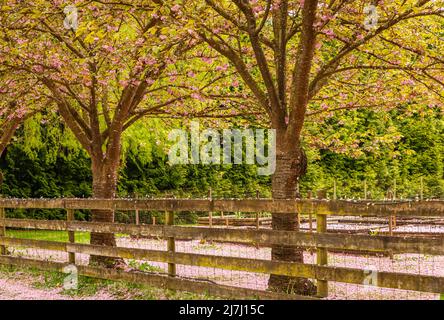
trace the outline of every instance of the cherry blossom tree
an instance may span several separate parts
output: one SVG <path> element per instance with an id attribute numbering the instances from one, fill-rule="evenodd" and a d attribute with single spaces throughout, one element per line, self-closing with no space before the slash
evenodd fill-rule
<path id="1" fill-rule="evenodd" d="M 210 96 L 213 92 L 206 90 L 215 77 L 208 77 L 206 60 L 212 57 L 199 56 L 202 52 L 192 50 L 198 42 L 185 30 L 171 27 L 168 20 L 173 7 L 162 1 L 130 1 L 126 2 L 96 1 L 73 1 L 74 6 L 67 6 L 61 0 L 27 2 L 19 1 L 9 1 L 7 6 L 1 6 L 0 23 L 0 36 L 3 40 L 0 44 L 0 67 L 7 73 L 16 77 L 26 77 L 24 84 L 29 87 L 38 86 L 40 96 L 48 98 L 72 132 L 91 158 L 93 182 L 92 190 L 95 198 L 115 198 L 122 149 L 121 142 L 123 131 L 145 116 L 199 114 L 206 105 L 198 102 L 206 95 Z M 114 234 L 91 233 L 91 244 L 115 246 Z M 96 222 L 114 222 L 114 213 L 108 210 L 92 210 L 92 220 Z M 114 265 L 116 260 L 92 256 L 91 263 Z M 186 99 L 195 99 L 198 103 L 187 105 Z M 15 90 L 10 81 L 8 90 Z M 218 81 L 229 75 L 216 77 Z M 212 80 L 205 85 L 207 77 Z"/>
<path id="2" fill-rule="evenodd" d="M 49 99 L 39 95 L 38 84 L 34 83 L 34 86 L 22 86 L 24 79 L 17 75 L 11 77 L 0 70 L 0 156 L 2 155 L 17 130 L 23 123 L 27 119 L 44 108 L 49 101 Z"/>
<path id="3" fill-rule="evenodd" d="M 402 66 L 376 58 L 374 49 L 379 48 L 379 54 L 392 50 L 393 45 L 382 43 L 384 37 L 391 39 L 393 30 L 401 31 L 407 27 L 410 20 L 426 16 L 438 17 L 444 11 L 437 1 L 418 0 L 398 1 L 375 1 L 378 17 L 368 1 L 268 0 L 248 0 L 202 1 L 184 0 L 177 1 L 179 14 L 175 15 L 176 22 L 193 31 L 196 39 L 205 41 L 212 49 L 225 58 L 241 78 L 244 86 L 248 89 L 249 96 L 268 118 L 269 125 L 277 130 L 277 157 L 276 170 L 272 182 L 273 198 L 278 199 L 294 199 L 297 195 L 297 180 L 306 171 L 306 157 L 303 150 L 304 124 L 311 119 L 322 119 L 322 115 L 338 110 L 365 108 L 384 109 L 407 101 L 412 94 L 406 90 L 398 91 L 404 70 Z M 293 290 L 298 293 L 313 294 L 316 288 L 309 280 L 271 275 L 268 286 L 273 290 Z M 300 248 L 276 246 L 272 248 L 272 259 L 303 262 L 303 252 Z M 274 214 L 272 224 L 274 230 L 299 230 L 296 215 Z"/>

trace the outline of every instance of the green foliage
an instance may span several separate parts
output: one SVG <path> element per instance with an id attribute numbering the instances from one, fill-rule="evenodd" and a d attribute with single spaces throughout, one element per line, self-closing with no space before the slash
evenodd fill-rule
<path id="1" fill-rule="evenodd" d="M 119 197 L 206 197 L 210 188 L 214 197 L 253 197 L 258 189 L 264 197 L 268 192 L 270 177 L 257 177 L 255 166 L 242 166 L 169 165 L 165 144 L 168 127 L 159 120 L 151 120 L 137 123 L 126 132 L 123 141 L 123 158 L 118 187 Z M 10 145 L 0 160 L 0 168 L 4 175 L 4 182 L 1 188 L 1 194 L 8 197 L 27 198 L 90 197 L 92 178 L 90 168 L 91 162 L 88 156 L 77 143 L 71 133 L 60 123 L 42 123 L 40 116 L 28 121 L 24 129 L 18 132 L 16 141 Z M 10 217 L 44 219 L 63 219 L 66 213 L 62 210 L 16 210 L 6 212 Z M 194 213 L 184 213 L 176 216 L 177 223 L 195 223 L 198 215 Z M 160 212 L 153 212 L 143 215 L 142 223 L 151 223 L 153 215 L 159 223 L 163 222 L 164 214 Z M 117 212 L 116 219 L 121 222 L 130 222 L 134 220 L 133 212 Z M 76 212 L 76 219 L 88 219 L 88 212 Z"/>
<path id="2" fill-rule="evenodd" d="M 0 160 L 0 169 L 3 173 L 4 182 L 1 186 L 1 194 L 9 197 L 24 198 L 22 197 L 43 198 L 74 197 L 87 197 L 91 195 L 91 184 L 90 161 L 85 152 L 81 151 L 80 147 L 73 143 L 68 133 L 59 128 L 56 134 L 53 125 L 42 125 L 36 126 L 35 122 L 41 120 L 37 118 L 28 121 L 24 129 L 18 132 L 18 141 L 9 146 Z M 11 215 L 18 218 L 28 217 L 38 219 L 59 219 L 64 217 L 66 213 L 62 210 L 30 210 L 26 211 L 17 209 Z M 85 212 L 77 214 L 79 219 L 85 218 Z"/>
<path id="3" fill-rule="evenodd" d="M 67 232 L 63 231 L 34 230 L 13 230 L 9 229 L 6 231 L 8 237 L 18 238 L 23 239 L 30 239 L 47 241 L 68 242 L 69 240 Z M 90 243 L 90 234 L 86 232 L 75 232 L 75 238 L 77 243 Z"/>
<path id="4" fill-rule="evenodd" d="M 344 135 L 343 141 L 349 139 L 352 134 L 361 137 L 355 141 L 357 150 L 347 150 L 343 152 L 333 152 L 328 148 L 309 148 L 308 155 L 310 162 L 307 175 L 301 180 L 301 189 L 303 193 L 312 190 L 326 189 L 331 197 L 333 193 L 334 180 L 336 180 L 338 197 L 347 197 L 364 198 L 364 180 L 370 197 L 380 199 L 386 197 L 388 192 L 394 192 L 396 180 L 396 197 L 414 198 L 420 194 L 422 178 L 424 197 L 444 197 L 444 125 L 443 116 L 439 110 L 430 109 L 425 111 L 408 114 L 402 109 L 384 114 L 364 110 L 351 112 L 331 119 L 330 124 L 318 125 L 315 129 L 318 135 L 328 138 L 333 123 L 337 123 L 338 119 L 345 123 L 349 124 L 349 118 L 353 118 L 355 123 L 349 130 L 339 126 L 334 130 Z M 378 146 L 373 149 L 368 148 L 372 143 Z"/>
<path id="5" fill-rule="evenodd" d="M 369 197 L 384 198 L 388 192 L 393 192 L 395 181 L 397 197 L 413 198 L 419 195 L 422 180 L 424 197 L 444 197 L 444 126 L 443 117 L 439 110 L 430 109 L 422 112 L 413 112 L 407 116 L 405 110 L 392 111 L 385 114 L 368 111 L 351 111 L 332 117 L 323 124 L 310 125 L 307 129 L 327 141 L 331 140 L 331 134 L 345 142 L 356 143 L 359 152 L 349 149 L 333 152 L 336 148 L 327 146 L 320 148 L 307 144 L 306 149 L 309 162 L 307 175 L 301 179 L 300 187 L 303 197 L 310 190 L 327 190 L 329 196 L 333 196 L 333 185 L 336 180 L 338 198 L 347 197 L 363 198 L 365 180 Z M 262 197 L 271 197 L 271 179 L 267 176 L 258 176 L 254 166 L 242 165 L 185 165 L 169 166 L 167 155 L 167 129 L 171 127 L 157 119 L 137 123 L 126 132 L 123 141 L 124 153 L 118 187 L 119 197 L 207 197 L 210 187 L 214 198 L 255 197 L 257 189 Z M 29 120 L 0 159 L 0 168 L 5 176 L 1 191 L 4 196 L 23 198 L 89 197 L 91 193 L 91 183 L 90 160 L 69 131 L 55 117 L 42 124 L 42 117 L 36 117 Z M 7 212 L 8 216 L 21 218 L 26 217 L 41 219 L 63 219 L 66 213 L 61 210 L 17 210 Z M 163 223 L 164 212 L 151 212 L 140 214 L 141 223 L 151 223 L 154 216 L 158 223 Z M 198 213 L 184 213 L 176 216 L 177 223 L 194 224 Z M 121 222 L 134 222 L 134 214 L 130 212 L 117 212 L 116 219 Z M 87 219 L 89 212 L 76 210 L 76 219 Z"/>
<path id="6" fill-rule="evenodd" d="M 130 260 L 128 263 L 128 265 L 132 268 L 143 272 L 154 273 L 163 273 L 165 272 L 162 268 L 155 266 L 152 265 L 147 262 L 139 262 L 135 260 Z"/>

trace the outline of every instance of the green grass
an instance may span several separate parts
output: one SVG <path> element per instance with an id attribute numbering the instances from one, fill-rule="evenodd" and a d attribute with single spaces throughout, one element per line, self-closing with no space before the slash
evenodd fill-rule
<path id="1" fill-rule="evenodd" d="M 128 263 L 128 265 L 132 268 L 136 269 L 143 272 L 151 272 L 164 273 L 165 271 L 161 268 L 154 266 L 146 262 L 138 262 L 135 260 L 129 260 Z"/>
<path id="2" fill-rule="evenodd" d="M 49 241 L 68 242 L 68 233 L 64 231 L 58 231 L 36 230 L 31 231 L 27 230 L 7 230 L 5 234 L 9 237 L 26 239 L 41 240 Z M 76 242 L 81 243 L 90 243 L 90 237 L 89 233 L 85 232 L 75 232 L 75 238 Z"/>
<path id="3" fill-rule="evenodd" d="M 6 231 L 6 235 L 9 237 L 25 239 L 42 240 L 49 241 L 64 242 L 68 242 L 68 233 L 65 231 L 59 231 L 37 230 L 10 230 L 10 229 Z M 77 243 L 90 243 L 90 234 L 87 232 L 75 232 L 75 239 Z M 116 234 L 116 237 L 121 237 L 126 236 L 121 234 Z"/>

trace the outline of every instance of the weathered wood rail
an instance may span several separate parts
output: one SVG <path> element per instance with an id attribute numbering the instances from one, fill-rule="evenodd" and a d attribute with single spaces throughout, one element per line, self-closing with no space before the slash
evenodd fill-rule
<path id="1" fill-rule="evenodd" d="M 0 215 L 0 231 L 8 228 L 34 229 L 68 231 L 69 243 L 62 242 L 12 238 L 0 232 L 0 263 L 6 264 L 35 266 L 47 270 L 60 270 L 64 264 L 7 256 L 6 247 L 25 247 L 58 251 L 69 253 L 69 263 L 75 263 L 75 254 L 98 255 L 167 263 L 169 267 L 167 276 L 79 266 L 80 274 L 108 279 L 134 281 L 170 288 L 237 298 L 254 297 L 266 299 L 301 299 L 306 297 L 226 286 L 180 278 L 176 274 L 176 264 L 268 274 L 273 274 L 318 279 L 318 297 L 328 296 L 328 281 L 356 284 L 364 284 L 368 276 L 368 271 L 362 269 L 328 266 L 327 250 L 388 251 L 392 253 L 417 253 L 431 255 L 444 255 L 444 237 L 429 238 L 340 234 L 327 233 L 325 214 L 372 216 L 389 216 L 395 213 L 399 216 L 444 216 L 444 202 L 438 201 L 376 203 L 314 200 L 220 200 L 188 199 L 120 199 L 114 200 L 92 199 L 0 199 L 0 213 L 9 208 L 23 208 L 27 209 L 48 208 L 67 210 L 67 221 L 57 221 L 18 219 L 7 219 Z M 249 230 L 173 226 L 175 211 L 274 212 L 286 213 L 313 212 L 318 220 L 325 222 L 318 225 L 317 232 L 276 231 L 272 230 Z M 174 238 L 235 242 L 265 246 L 280 245 L 316 248 L 319 256 L 316 264 L 309 264 L 176 252 L 174 244 Z M 164 225 L 146 225 L 82 222 L 73 220 L 74 209 L 99 209 L 165 211 L 168 222 Z M 74 231 L 126 234 L 136 236 L 154 236 L 167 239 L 168 245 L 167 251 L 99 246 L 75 243 Z M 392 272 L 377 272 L 377 286 L 382 287 L 444 294 L 444 277 Z"/>
<path id="2" fill-rule="evenodd" d="M 96 199 L 16 199 L 2 198 L 0 202 L 0 208 L 47 209 L 107 209 L 125 211 L 135 210 L 148 211 L 167 211 L 182 212 L 186 211 L 203 212 L 212 212 L 216 211 L 229 212 L 263 212 L 282 213 L 315 212 L 319 214 L 328 214 L 354 216 L 388 216 L 396 214 L 402 216 L 444 216 L 444 201 L 439 200 L 421 201 L 373 201 L 319 200 L 285 200 L 263 199 L 226 199 L 222 200 L 214 199 Z"/>
<path id="3" fill-rule="evenodd" d="M 211 219 L 208 217 L 198 217 L 198 225 L 215 225 L 236 226 L 257 226 L 271 225 L 272 220 L 271 217 L 245 218 L 239 218 L 232 216 L 226 216 L 222 217 L 211 217 Z"/>
<path id="4" fill-rule="evenodd" d="M 112 269 L 87 266 L 81 265 L 77 265 L 78 273 L 84 276 L 102 279 L 120 281 L 124 281 L 173 290 L 184 290 L 201 294 L 206 294 L 217 297 L 224 297 L 238 299 L 295 300 L 311 300 L 316 299 L 311 297 L 285 294 L 223 285 L 202 281 L 197 281 L 153 274 L 146 274 L 139 272 L 130 272 Z M 55 262 L 5 256 L 0 256 L 0 264 L 15 266 L 26 266 L 36 268 L 41 270 L 62 272 L 67 264 Z"/>

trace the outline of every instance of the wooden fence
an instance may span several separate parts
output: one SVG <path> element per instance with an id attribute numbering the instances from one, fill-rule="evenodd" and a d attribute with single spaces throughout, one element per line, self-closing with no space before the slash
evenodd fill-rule
<path id="1" fill-rule="evenodd" d="M 243 200 L 171 199 L 118 199 L 114 200 L 98 199 L 0 199 L 0 264 L 32 266 L 46 270 L 61 271 L 66 264 L 7 255 L 6 247 L 25 247 L 65 252 L 69 253 L 67 263 L 75 264 L 75 254 L 84 254 L 168 263 L 168 276 L 138 272 L 126 272 L 82 265 L 78 265 L 79 273 L 88 276 L 116 280 L 130 281 L 172 289 L 232 298 L 291 299 L 314 299 L 308 297 L 241 288 L 182 278 L 176 275 L 176 264 L 185 265 L 317 279 L 319 299 L 328 296 L 328 281 L 363 285 L 368 279 L 368 270 L 333 266 L 328 265 L 327 250 L 388 251 L 392 253 L 415 253 L 431 255 L 444 255 L 444 237 L 429 238 L 340 234 L 327 233 L 326 215 L 388 216 L 413 216 L 444 217 L 444 201 L 396 202 L 359 202 L 312 200 L 271 200 L 265 199 Z M 217 211 L 235 212 L 311 213 L 317 217 L 317 232 L 307 232 L 201 227 L 174 226 L 174 213 L 188 211 L 211 212 Z M 215 241 L 244 243 L 265 246 L 282 245 L 317 249 L 317 264 L 308 264 L 267 260 L 176 252 L 175 247 L 175 238 L 186 239 L 203 239 Z M 74 220 L 75 209 L 96 209 L 164 211 L 166 216 L 165 225 L 148 225 L 84 222 Z M 76 243 L 74 236 L 75 231 L 106 233 L 116 233 L 137 236 L 153 236 L 167 239 L 167 251 L 120 247 L 110 247 Z M 444 277 L 380 271 L 372 284 L 379 287 L 409 290 L 442 294 L 444 290 Z M 66 209 L 67 221 L 55 220 L 6 219 L 4 215 L 6 209 L 12 208 L 36 209 L 41 208 Z M 15 228 L 68 231 L 69 242 L 46 241 L 6 237 L 5 228 Z"/>

